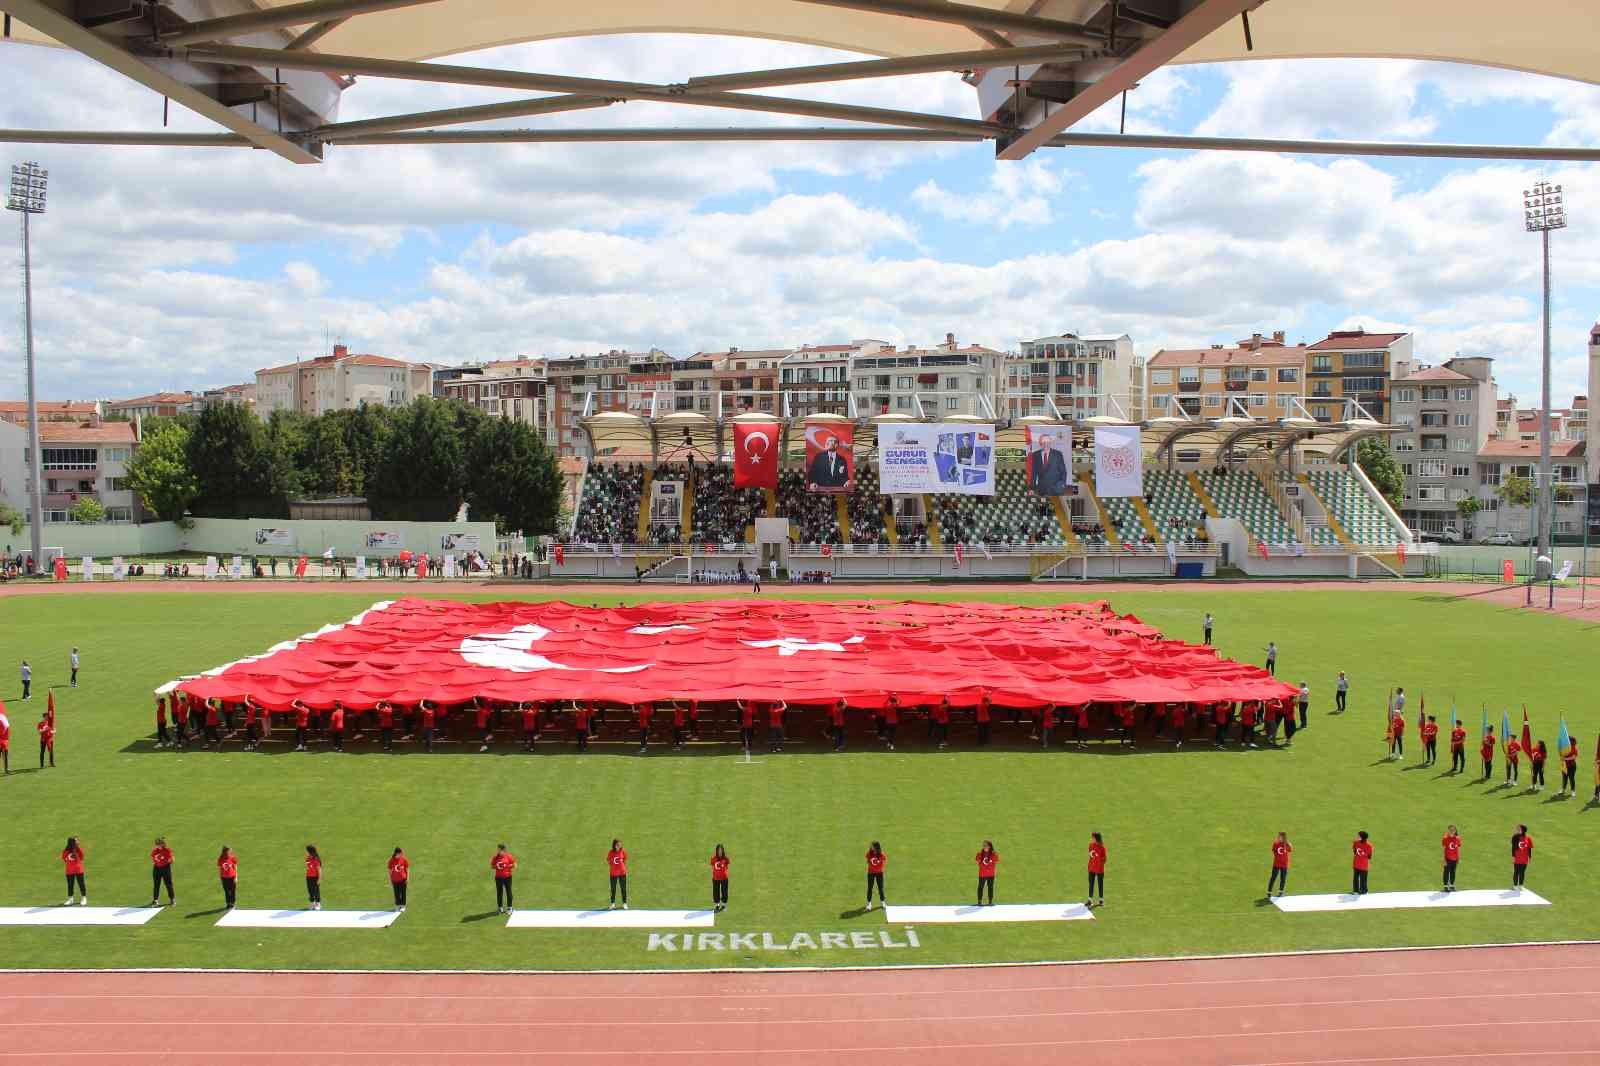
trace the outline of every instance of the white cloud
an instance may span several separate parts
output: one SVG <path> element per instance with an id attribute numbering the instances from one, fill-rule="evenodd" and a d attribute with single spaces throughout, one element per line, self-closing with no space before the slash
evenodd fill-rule
<path id="1" fill-rule="evenodd" d="M 1232 65 L 1227 68 L 1228 87 L 1217 109 L 1193 130 L 1197 135 L 1376 140 L 1389 138 L 1414 139 L 1430 135 L 1438 125 L 1435 117 L 1417 109 L 1420 89 L 1419 64 L 1387 61 L 1317 59 L 1309 60 L 1268 60 Z"/>
<path id="2" fill-rule="evenodd" d="M 301 296 L 310 297 L 320 295 L 326 288 L 325 281 L 316 267 L 308 263 L 296 261 L 285 264 L 284 273 L 287 280 Z"/>
<path id="3" fill-rule="evenodd" d="M 912 201 L 923 210 L 949 220 L 996 226 L 1004 230 L 1014 225 L 1043 226 L 1053 221 L 1052 202 L 1064 187 L 1066 175 L 1051 166 L 1047 159 L 1035 157 L 1021 162 L 996 162 L 983 192 L 974 194 L 946 190 L 933 178 L 921 184 L 912 193 Z"/>

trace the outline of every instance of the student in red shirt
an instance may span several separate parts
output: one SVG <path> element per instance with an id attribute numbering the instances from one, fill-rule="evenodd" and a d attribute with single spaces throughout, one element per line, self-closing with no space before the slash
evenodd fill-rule
<path id="1" fill-rule="evenodd" d="M 317 911 L 321 910 L 320 880 L 322 868 L 322 861 L 315 845 L 307 844 L 305 848 L 305 878 L 310 910 Z"/>
<path id="2" fill-rule="evenodd" d="M 1465 769 L 1464 743 L 1466 735 L 1466 728 L 1458 721 L 1453 727 L 1450 734 L 1450 748 L 1452 759 L 1451 774 L 1462 773 Z"/>
<path id="3" fill-rule="evenodd" d="M 1089 703 L 1082 703 L 1075 709 L 1075 723 L 1076 741 L 1079 748 L 1086 747 L 1085 737 L 1088 729 L 1089 721 Z"/>
<path id="4" fill-rule="evenodd" d="M 1091 832 L 1091 841 L 1088 847 L 1088 860 L 1087 864 L 1089 891 L 1085 901 L 1085 907 L 1104 906 L 1104 875 L 1107 858 L 1107 853 L 1100 832 Z"/>
<path id="5" fill-rule="evenodd" d="M 1527 825 L 1518 825 L 1517 830 L 1511 837 L 1511 851 L 1513 862 L 1513 890 L 1520 892 L 1524 886 L 1526 871 L 1533 849 L 1533 841 L 1527 831 Z"/>
<path id="6" fill-rule="evenodd" d="M 934 735 L 938 750 L 947 750 L 948 742 L 950 715 L 950 705 L 948 697 L 943 697 L 933 709 L 931 713 Z"/>
<path id="7" fill-rule="evenodd" d="M 1578 759 L 1578 746 L 1575 738 L 1570 738 L 1568 750 L 1557 753 L 1562 761 L 1561 794 L 1575 797 Z"/>
<path id="8" fill-rule="evenodd" d="M 160 889 L 165 884 L 169 907 L 175 903 L 172 875 L 173 854 L 164 837 L 156 837 L 150 855 L 152 866 L 152 898 L 151 907 L 158 907 Z"/>
<path id="9" fill-rule="evenodd" d="M 1292 851 L 1292 847 L 1285 832 L 1279 832 L 1272 845 L 1272 863 L 1267 892 L 1268 899 L 1272 896 L 1274 885 L 1278 887 L 1278 894 L 1281 898 L 1286 888 Z"/>
<path id="10" fill-rule="evenodd" d="M 204 706 L 204 729 L 208 747 L 219 748 L 221 739 L 219 729 L 220 714 L 219 701 L 215 699 L 206 699 Z"/>
<path id="11" fill-rule="evenodd" d="M 757 711 L 756 702 L 751 700 L 743 700 L 737 702 L 740 715 L 740 726 L 742 746 L 745 754 L 749 755 L 753 745 L 754 722 Z"/>
<path id="12" fill-rule="evenodd" d="M 995 873 L 999 858 L 991 841 L 985 840 L 975 858 L 978 869 L 978 882 L 977 905 L 982 907 L 985 888 L 987 887 L 990 906 L 994 905 L 994 887 Z"/>
<path id="13" fill-rule="evenodd" d="M 218 873 L 225 900 L 225 909 L 230 910 L 234 908 L 236 900 L 236 886 L 238 871 L 238 859 L 225 844 L 217 860 Z"/>
<path id="14" fill-rule="evenodd" d="M 785 714 L 788 706 L 784 700 L 771 701 L 767 706 L 769 733 L 769 751 L 783 752 L 785 743 Z"/>
<path id="15" fill-rule="evenodd" d="M 992 711 L 992 705 L 990 696 L 986 691 L 979 699 L 975 712 L 975 718 L 978 746 L 984 746 L 989 743 Z"/>
<path id="16" fill-rule="evenodd" d="M 672 705 L 672 744 L 674 750 L 682 750 L 685 742 L 685 732 L 687 721 L 687 709 L 683 700 L 673 700 Z"/>
<path id="17" fill-rule="evenodd" d="M 1048 750 L 1051 744 L 1052 733 L 1056 724 L 1056 705 L 1048 702 L 1041 707 L 1039 723 L 1041 743 L 1043 749 Z"/>
<path id="18" fill-rule="evenodd" d="M 1134 703 L 1130 701 L 1123 701 L 1116 706 L 1115 711 L 1121 730 L 1121 743 L 1132 747 L 1136 742 L 1134 723 Z"/>
<path id="19" fill-rule="evenodd" d="M 425 699 L 419 701 L 418 710 L 418 729 L 425 751 L 432 752 L 435 732 L 436 711 L 432 701 Z"/>
<path id="20" fill-rule="evenodd" d="M 1424 754 L 1423 765 L 1433 765 L 1436 761 L 1438 726 L 1435 716 L 1428 716 L 1421 728 L 1421 737 L 1424 748 Z"/>
<path id="21" fill-rule="evenodd" d="M 1169 719 L 1176 743 L 1175 748 L 1181 749 L 1186 722 L 1187 706 L 1184 702 L 1176 702 L 1171 705 Z"/>
<path id="22" fill-rule="evenodd" d="M 396 847 L 386 865 L 394 897 L 395 911 L 403 913 L 406 909 L 409 874 L 409 860 L 401 848 Z"/>
<path id="23" fill-rule="evenodd" d="M 378 721 L 383 750 L 392 754 L 393 748 L 393 731 L 394 711 L 392 706 L 387 700 L 381 700 L 376 703 L 375 709 Z"/>
<path id="24" fill-rule="evenodd" d="M 296 699 L 290 704 L 295 715 L 295 751 L 302 752 L 307 750 L 306 737 L 310 721 L 310 710 L 301 700 Z"/>
<path id="25" fill-rule="evenodd" d="M 167 746 L 170 740 L 167 715 L 166 698 L 163 696 L 156 699 L 156 748 L 163 748 Z"/>
<path id="26" fill-rule="evenodd" d="M 886 855 L 878 841 L 872 841 L 866 854 L 867 878 L 867 893 L 866 910 L 873 910 L 873 890 L 876 885 L 879 902 L 886 906 L 886 897 L 884 893 L 884 871 L 887 859 Z"/>
<path id="27" fill-rule="evenodd" d="M 687 709 L 689 737 L 696 741 L 700 740 L 699 724 L 701 711 L 698 699 L 689 699 Z"/>
<path id="28" fill-rule="evenodd" d="M 579 702 L 575 704 L 574 715 L 574 734 L 579 752 L 587 751 L 590 734 L 591 720 L 593 712 L 591 703 L 586 702 Z"/>
<path id="29" fill-rule="evenodd" d="M 636 705 L 636 710 L 639 729 L 639 736 L 640 740 L 639 753 L 643 754 L 647 753 L 650 730 L 655 708 L 653 702 L 645 701 Z"/>
<path id="30" fill-rule="evenodd" d="M 1256 701 L 1245 701 L 1241 709 L 1241 741 L 1249 748 L 1257 747 L 1255 740 L 1256 718 Z"/>
<path id="31" fill-rule="evenodd" d="M 830 703 L 828 712 L 833 739 L 833 750 L 837 752 L 845 749 L 845 719 L 846 701 L 842 699 L 837 699 Z"/>
<path id="32" fill-rule="evenodd" d="M 244 702 L 246 718 L 245 730 L 246 734 L 245 750 L 255 750 L 259 747 L 258 739 L 259 735 L 258 718 L 261 709 L 250 696 L 246 695 Z"/>
<path id="33" fill-rule="evenodd" d="M 182 692 L 174 692 L 172 708 L 175 728 L 173 748 L 183 748 L 186 744 L 188 728 L 188 699 Z"/>
<path id="34" fill-rule="evenodd" d="M 498 913 L 505 914 L 512 913 L 514 903 L 513 896 L 513 876 L 517 863 L 515 856 L 508 851 L 505 843 L 500 843 L 491 861 L 491 867 L 494 872 L 497 906 Z"/>
<path id="35" fill-rule="evenodd" d="M 36 727 L 39 737 L 40 744 L 39 753 L 39 765 L 41 769 L 45 767 L 47 754 L 51 768 L 55 766 L 54 759 L 54 749 L 55 727 L 48 715 L 42 715 Z"/>
<path id="36" fill-rule="evenodd" d="M 518 704 L 521 717 L 525 751 L 534 751 L 539 732 L 540 704 L 536 702 L 532 703 L 525 702 Z"/>
<path id="37" fill-rule="evenodd" d="M 884 720 L 884 737 L 889 751 L 895 751 L 894 741 L 896 737 L 899 720 L 900 703 L 898 697 L 892 693 L 886 698 L 883 710 Z"/>
<path id="38" fill-rule="evenodd" d="M 64 901 L 63 906 L 71 906 L 74 902 L 74 885 L 79 897 L 79 905 L 88 906 L 87 893 L 85 880 L 84 851 L 76 837 L 69 836 L 60 857 L 64 864 L 68 894 L 68 898 Z"/>
<path id="39" fill-rule="evenodd" d="M 1358 895 L 1366 894 L 1368 887 L 1368 874 L 1373 850 L 1367 831 L 1360 831 L 1352 845 L 1353 863 L 1353 882 L 1352 893 Z"/>
<path id="40" fill-rule="evenodd" d="M 1448 825 L 1446 832 L 1441 841 L 1443 852 L 1443 865 L 1442 890 L 1447 893 L 1455 891 L 1456 872 L 1462 845 L 1462 838 L 1459 836 L 1456 825 Z"/>
<path id="41" fill-rule="evenodd" d="M 1495 750 L 1496 742 L 1492 727 L 1484 733 L 1480 746 L 1480 755 L 1483 766 L 1483 775 L 1482 780 L 1487 781 L 1492 777 L 1493 769 L 1493 757 Z"/>
<path id="42" fill-rule="evenodd" d="M 4 775 L 9 776 L 9 751 L 10 735 L 9 718 L 5 711 L 4 702 L 0 700 L 0 762 L 4 762 Z"/>
<path id="43" fill-rule="evenodd" d="M 480 700 L 474 699 L 476 729 L 480 736 L 480 753 L 489 751 L 493 737 L 493 728 L 492 721 L 493 711 L 487 700 Z"/>
<path id="44" fill-rule="evenodd" d="M 1517 738 L 1513 737 L 1507 740 L 1505 745 L 1506 761 L 1506 772 L 1505 783 L 1509 784 L 1519 781 L 1519 775 L 1521 746 Z"/>
<path id="45" fill-rule="evenodd" d="M 346 712 L 340 701 L 335 701 L 329 720 L 329 728 L 334 750 L 343 753 L 343 744 L 345 729 Z"/>
<path id="46" fill-rule="evenodd" d="M 1533 791 L 1541 791 L 1545 784 L 1545 766 L 1548 755 L 1548 749 L 1545 741 L 1539 740 L 1529 753 L 1531 774 L 1531 787 Z"/>
<path id="47" fill-rule="evenodd" d="M 622 847 L 619 840 L 613 839 L 606 857 L 609 875 L 610 893 L 610 903 L 608 909 L 615 909 L 619 887 L 621 893 L 622 909 L 628 910 L 627 889 L 627 852 Z"/>
<path id="48" fill-rule="evenodd" d="M 1228 726 L 1232 711 L 1232 703 L 1224 702 L 1218 702 L 1213 707 L 1216 730 L 1215 745 L 1220 748 L 1225 744 Z"/>
<path id="49" fill-rule="evenodd" d="M 709 863 L 711 870 L 711 883 L 714 911 L 719 912 L 725 910 L 728 902 L 728 873 L 730 862 L 722 845 L 717 843 Z"/>

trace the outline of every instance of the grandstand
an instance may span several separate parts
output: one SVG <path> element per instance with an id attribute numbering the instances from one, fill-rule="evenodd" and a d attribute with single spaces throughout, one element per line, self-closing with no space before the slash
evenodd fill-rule
<path id="1" fill-rule="evenodd" d="M 810 493 L 805 485 L 803 426 L 814 419 L 850 420 L 828 414 L 790 421 L 770 414 L 737 417 L 780 422 L 782 462 L 776 491 L 734 488 L 732 466 L 713 458 L 726 455 L 723 420 L 677 411 L 658 420 L 610 412 L 584 420 L 594 445 L 565 556 L 571 576 L 623 576 L 640 571 L 653 580 L 694 579 L 699 553 L 722 553 L 715 565 L 753 569 L 776 563 L 788 572 L 835 577 L 1065 577 L 1169 575 L 1186 562 L 1192 575 L 1231 566 L 1252 574 L 1365 575 L 1396 572 L 1426 554 L 1364 477 L 1345 464 L 1359 439 L 1396 430 L 1364 416 L 1330 424 L 1299 417 L 1275 419 L 1169 417 L 1140 423 L 1145 453 L 1142 495 L 1104 498 L 1096 493 L 1092 451 L 1078 447 L 1072 487 L 1065 497 L 1038 496 L 1026 486 L 1024 429 L 1042 418 L 997 425 L 994 495 L 880 495 L 876 451 L 878 426 L 908 420 L 902 415 L 854 421 L 855 484 L 848 494 Z M 687 497 L 678 513 L 650 515 L 652 484 L 664 478 L 684 483 Z M 667 440 L 688 462 L 648 462 Z M 1098 424 L 1131 425 L 1119 419 L 1098 418 L 1074 429 L 1082 442 Z M 763 516 L 785 521 L 758 528 Z M 779 542 L 772 529 L 788 530 Z"/>

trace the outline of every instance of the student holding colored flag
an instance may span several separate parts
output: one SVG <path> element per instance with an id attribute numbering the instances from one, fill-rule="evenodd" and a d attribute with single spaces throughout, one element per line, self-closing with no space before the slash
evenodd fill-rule
<path id="1" fill-rule="evenodd" d="M 1527 712 L 1525 704 L 1523 710 L 1523 720 L 1520 743 L 1522 752 L 1531 756 L 1534 749 L 1534 744 Z"/>
<path id="2" fill-rule="evenodd" d="M 1576 780 L 1578 757 L 1578 748 L 1576 740 L 1569 732 L 1563 715 L 1559 727 L 1557 744 L 1558 754 L 1562 761 L 1561 794 L 1576 797 Z"/>
<path id="3" fill-rule="evenodd" d="M 1496 745 L 1496 740 L 1492 728 L 1485 725 L 1480 746 L 1480 755 L 1483 766 L 1483 781 L 1489 780 L 1493 773 L 1493 757 Z"/>
<path id="4" fill-rule="evenodd" d="M 1425 714 L 1425 695 L 1419 698 L 1417 728 L 1419 739 L 1423 745 L 1423 765 L 1431 764 L 1433 760 L 1433 752 L 1429 744 L 1429 739 L 1425 732 L 1428 719 Z"/>
<path id="5" fill-rule="evenodd" d="M 1435 717 L 1429 716 L 1420 728 L 1424 749 L 1423 765 L 1433 765 L 1436 761 L 1437 739 L 1439 728 Z"/>
<path id="6" fill-rule="evenodd" d="M 1456 716 L 1454 703 L 1451 710 L 1450 728 L 1450 748 L 1452 757 L 1451 774 L 1464 772 L 1465 768 L 1464 740 L 1467 732 Z"/>
<path id="7" fill-rule="evenodd" d="M 1534 792 L 1541 791 L 1545 783 L 1545 766 L 1548 756 L 1548 750 L 1545 741 L 1540 740 L 1529 752 L 1531 775 L 1531 786 Z"/>

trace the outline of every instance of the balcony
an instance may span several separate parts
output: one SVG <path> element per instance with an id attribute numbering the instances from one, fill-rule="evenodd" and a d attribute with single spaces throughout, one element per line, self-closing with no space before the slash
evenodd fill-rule
<path id="1" fill-rule="evenodd" d="M 99 493 L 92 492 L 71 492 L 47 493 L 42 497 L 44 509 L 69 509 L 85 498 L 99 500 Z"/>
<path id="2" fill-rule="evenodd" d="M 1198 393 L 1201 388 L 1201 383 L 1199 380 L 1189 381 L 1180 381 L 1178 383 L 1177 388 L 1180 393 Z"/>
<path id="3" fill-rule="evenodd" d="M 1247 392 L 1250 382 L 1246 379 L 1229 379 L 1225 385 L 1226 391 L 1231 392 Z"/>

